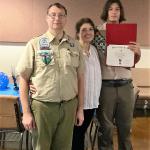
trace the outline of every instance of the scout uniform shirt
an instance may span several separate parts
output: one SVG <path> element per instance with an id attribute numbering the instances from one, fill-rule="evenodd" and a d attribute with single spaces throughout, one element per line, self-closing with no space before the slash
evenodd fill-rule
<path id="1" fill-rule="evenodd" d="M 17 68 L 17 73 L 21 75 L 21 74 L 27 76 L 29 80 L 31 80 L 37 91 L 35 94 L 32 94 L 32 98 L 41 101 L 56 102 L 60 102 L 63 100 L 67 100 L 65 101 L 72 99 L 76 96 L 78 95 L 78 83 L 77 74 L 78 72 L 83 73 L 84 71 L 84 61 L 82 52 L 79 45 L 77 41 L 74 40 L 70 37 L 64 33 L 64 35 L 61 41 L 59 42 L 50 32 L 46 32 L 46 33 L 29 41 L 26 47 L 25 52 L 19 62 Z"/>
<path id="2" fill-rule="evenodd" d="M 92 44 L 97 48 L 100 60 L 101 66 L 102 76 L 102 80 L 109 80 L 126 79 L 131 79 L 131 72 L 129 68 L 122 67 L 118 67 L 108 66 L 106 64 L 106 49 L 105 36 L 106 32 L 103 30 L 99 30 L 99 27 L 98 29 L 95 36 Z"/>

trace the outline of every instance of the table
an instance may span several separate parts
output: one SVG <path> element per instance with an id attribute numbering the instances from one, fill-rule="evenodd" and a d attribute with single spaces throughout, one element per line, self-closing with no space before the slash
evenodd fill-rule
<path id="1" fill-rule="evenodd" d="M 5 89 L 0 89 L 0 95 L 8 95 L 15 96 L 19 97 L 19 91 L 18 90 L 14 90 L 14 88 L 13 84 L 8 84 L 8 87 Z"/>
<path id="2" fill-rule="evenodd" d="M 14 85 L 12 84 L 8 84 L 8 87 L 5 89 L 0 89 L 0 95 L 6 95 L 15 96 L 19 98 L 20 97 L 19 92 L 19 90 L 15 90 L 14 87 Z M 26 133 L 26 150 L 30 149 L 27 147 L 29 147 L 28 145 L 29 143 L 31 149 L 32 145 L 28 142 L 30 142 L 30 138 L 31 136 L 29 132 L 27 130 Z M 22 113 L 22 109 L 21 105 L 20 100 L 19 101 L 20 110 Z M 0 137 L 1 139 L 1 134 Z"/>
<path id="3" fill-rule="evenodd" d="M 19 98 L 19 90 L 14 90 L 14 85 L 12 84 L 8 84 L 8 87 L 5 89 L 0 89 L 0 95 L 8 95 L 15 96 Z M 19 99 L 19 102 L 20 112 L 22 112 L 22 107 Z"/>

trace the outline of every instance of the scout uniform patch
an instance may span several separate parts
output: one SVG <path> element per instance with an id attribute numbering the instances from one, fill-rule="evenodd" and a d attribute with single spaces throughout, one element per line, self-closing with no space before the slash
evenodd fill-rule
<path id="1" fill-rule="evenodd" d="M 42 60 L 46 65 L 50 63 L 53 59 L 53 55 L 54 55 L 52 50 L 51 49 L 49 42 L 49 39 L 45 37 L 42 37 L 39 42 L 40 47 L 40 51 L 39 49 L 38 53 L 41 57 Z"/>

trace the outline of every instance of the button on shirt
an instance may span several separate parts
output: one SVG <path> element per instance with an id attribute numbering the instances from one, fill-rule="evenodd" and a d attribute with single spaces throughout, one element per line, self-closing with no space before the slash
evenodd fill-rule
<path id="1" fill-rule="evenodd" d="M 90 109 L 97 108 L 99 104 L 99 99 L 101 88 L 101 72 L 100 63 L 98 57 L 97 51 L 95 47 L 91 45 L 89 50 L 90 54 L 89 56 L 85 55 L 84 54 L 85 62 L 85 75 L 84 73 L 85 79 L 85 88 L 84 105 L 84 109 Z"/>
<path id="2" fill-rule="evenodd" d="M 18 64 L 17 69 L 18 74 L 25 75 L 29 78 L 35 87 L 37 91 L 36 93 L 32 95 L 32 98 L 41 101 L 59 102 L 63 100 L 69 100 L 73 98 L 78 95 L 78 89 L 77 72 L 83 73 L 84 71 L 84 61 L 82 52 L 78 42 L 77 42 L 67 35 L 65 33 L 60 43 L 51 33 L 48 32 L 43 35 L 39 37 L 37 37 L 28 42 L 25 52 L 21 58 Z M 50 59 L 51 59 L 49 63 L 47 64 L 43 63 L 43 58 L 41 54 L 43 52 L 45 52 L 40 49 L 40 45 L 39 43 L 40 41 L 43 37 L 48 39 L 49 41 Z"/>

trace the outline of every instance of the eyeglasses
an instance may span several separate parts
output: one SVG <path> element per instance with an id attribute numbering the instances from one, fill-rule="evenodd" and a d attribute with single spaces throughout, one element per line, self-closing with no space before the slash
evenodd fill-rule
<path id="1" fill-rule="evenodd" d="M 51 13 L 47 15 L 52 19 L 55 19 L 57 17 L 60 19 L 62 19 L 66 17 L 66 14 L 61 14 Z"/>

